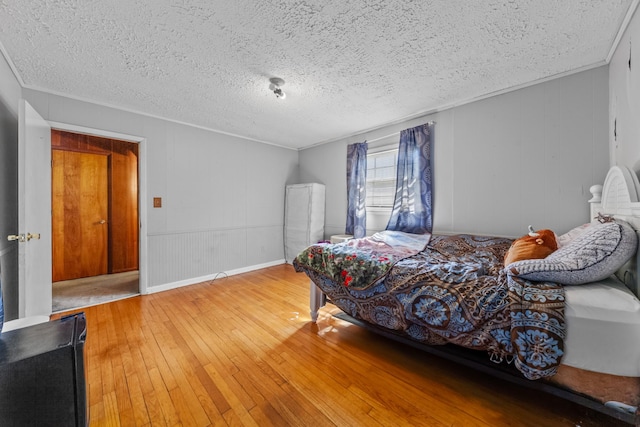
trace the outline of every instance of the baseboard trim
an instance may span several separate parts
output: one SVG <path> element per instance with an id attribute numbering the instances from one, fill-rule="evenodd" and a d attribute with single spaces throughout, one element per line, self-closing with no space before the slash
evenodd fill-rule
<path id="1" fill-rule="evenodd" d="M 150 294 L 169 290 L 216 279 L 222 277 L 235 275 L 257 270 L 273 266 L 280 265 L 285 263 L 284 258 L 279 260 L 273 261 L 266 263 L 244 267 L 227 271 L 218 272 L 213 274 L 183 280 L 160 285 L 147 287 L 146 294 Z"/>

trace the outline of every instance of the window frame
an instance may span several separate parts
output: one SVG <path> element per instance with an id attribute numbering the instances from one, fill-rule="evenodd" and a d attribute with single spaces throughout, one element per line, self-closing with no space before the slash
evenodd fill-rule
<path id="1" fill-rule="evenodd" d="M 386 144 L 381 146 L 369 149 L 367 153 L 367 180 L 366 184 L 367 204 L 369 199 L 370 189 L 369 183 L 376 180 L 370 180 L 369 173 L 370 156 L 380 155 L 387 153 L 394 153 L 393 166 L 393 187 L 395 192 L 397 176 L 397 168 L 398 144 Z M 390 205 L 386 206 L 372 205 L 366 204 L 367 212 L 391 212 L 393 208 L 393 199 Z"/>

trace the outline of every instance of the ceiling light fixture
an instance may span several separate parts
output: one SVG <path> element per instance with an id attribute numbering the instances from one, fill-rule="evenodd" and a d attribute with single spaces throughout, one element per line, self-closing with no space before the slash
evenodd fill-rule
<path id="1" fill-rule="evenodd" d="M 274 77 L 269 79 L 270 83 L 269 88 L 275 94 L 277 98 L 285 99 L 286 97 L 286 93 L 281 90 L 280 86 L 284 85 L 285 81 L 280 78 Z"/>

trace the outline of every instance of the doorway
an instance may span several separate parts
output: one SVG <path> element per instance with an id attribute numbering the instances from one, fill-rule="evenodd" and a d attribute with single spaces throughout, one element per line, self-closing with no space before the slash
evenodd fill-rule
<path id="1" fill-rule="evenodd" d="M 136 295 L 140 293 L 139 266 L 139 225 L 138 144 L 122 140 L 53 129 L 51 133 L 52 167 L 52 250 L 53 297 L 52 311 L 63 311 Z"/>

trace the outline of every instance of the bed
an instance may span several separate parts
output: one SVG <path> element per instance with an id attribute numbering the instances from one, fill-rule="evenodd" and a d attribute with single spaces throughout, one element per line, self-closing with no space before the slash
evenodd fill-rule
<path id="1" fill-rule="evenodd" d="M 556 238 L 558 246 L 546 257 L 517 260 L 505 266 L 505 255 L 512 252 L 518 240 L 495 237 L 467 235 L 408 235 L 390 232 L 336 244 L 313 244 L 294 259 L 293 266 L 310 277 L 311 320 L 316 322 L 319 309 L 328 301 L 342 310 L 339 317 L 391 338 L 485 371 L 500 377 L 568 399 L 632 424 L 640 424 L 640 304 L 638 298 L 638 244 L 640 225 L 640 185 L 636 173 L 627 168 L 615 166 L 609 171 L 603 186 L 592 186 L 591 213 L 594 220 Z"/>

